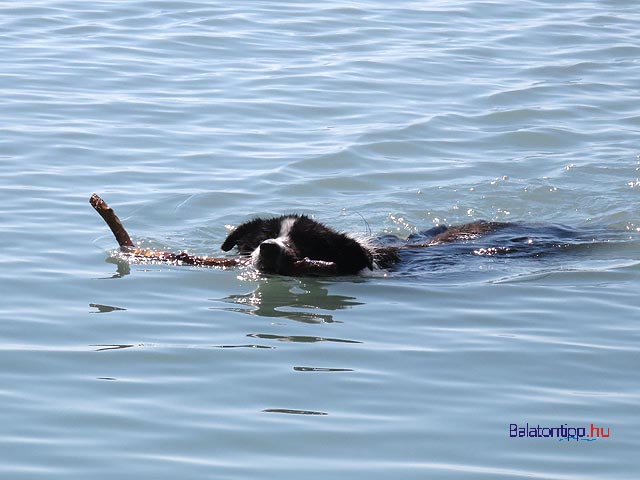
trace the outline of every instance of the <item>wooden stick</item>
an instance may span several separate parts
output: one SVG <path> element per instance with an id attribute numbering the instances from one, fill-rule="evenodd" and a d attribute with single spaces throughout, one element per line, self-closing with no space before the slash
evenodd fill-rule
<path id="1" fill-rule="evenodd" d="M 135 261 L 142 261 L 151 262 L 155 261 L 177 263 L 198 266 L 218 267 L 227 268 L 236 266 L 250 264 L 250 257 L 203 257 L 187 254 L 186 252 L 176 253 L 146 249 L 140 249 L 136 248 L 128 233 L 115 213 L 100 196 L 94 193 L 91 197 L 89 201 L 92 206 L 100 215 L 107 224 L 116 238 L 121 250 L 128 260 Z"/>
<path id="2" fill-rule="evenodd" d="M 121 248 L 131 248 L 135 247 L 128 233 L 115 213 L 106 203 L 101 197 L 94 193 L 91 197 L 89 201 L 92 206 L 100 215 L 111 229 L 118 243 Z"/>
<path id="3" fill-rule="evenodd" d="M 226 268 L 249 264 L 251 261 L 250 257 L 206 257 L 191 255 L 184 252 L 176 253 L 146 249 L 127 249 L 123 251 L 127 257 L 134 261 L 153 262 L 163 262 L 197 266 L 200 267 L 219 267 Z"/>
<path id="4" fill-rule="evenodd" d="M 89 201 L 93 208 L 97 211 L 107 224 L 113 233 L 126 260 L 133 262 L 162 262 L 191 265 L 201 267 L 216 267 L 227 268 L 239 266 L 247 266 L 251 264 L 252 260 L 250 256 L 238 257 L 204 257 L 192 255 L 185 252 L 176 253 L 136 248 L 128 233 L 115 213 L 100 196 L 94 193 Z M 305 258 L 295 262 L 289 275 L 298 276 L 332 276 L 338 274 L 336 263 Z"/>
<path id="5" fill-rule="evenodd" d="M 292 272 L 289 274 L 295 276 L 331 276 L 338 274 L 336 263 L 332 262 L 316 260 L 312 260 L 308 258 L 304 258 L 303 260 L 296 261 L 293 266 Z"/>

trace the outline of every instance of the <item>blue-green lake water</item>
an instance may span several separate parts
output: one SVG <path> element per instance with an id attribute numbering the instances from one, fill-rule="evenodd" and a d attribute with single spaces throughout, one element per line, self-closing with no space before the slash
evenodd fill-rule
<path id="1" fill-rule="evenodd" d="M 633 1 L 365 1 L 341 2 L 61 1 L 0 2 L 0 477 L 8 479 L 524 479 L 635 479 L 640 471 L 640 31 L 640 5 Z M 114 260 L 115 239 L 87 201 L 92 192 L 100 193 L 119 215 L 134 238 L 147 246 L 217 256 L 228 229 L 256 215 L 304 212 L 343 231 L 404 236 L 438 225 L 481 219 L 571 226 L 617 233 L 567 253 L 536 258 L 472 255 L 413 270 L 345 278 L 293 278 L 169 265 L 130 265 Z M 553 429 L 583 428 L 592 438 L 532 437 Z"/>

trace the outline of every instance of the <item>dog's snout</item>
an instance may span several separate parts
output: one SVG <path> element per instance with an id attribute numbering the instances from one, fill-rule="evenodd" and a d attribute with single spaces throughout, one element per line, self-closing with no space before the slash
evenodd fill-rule
<path id="1" fill-rule="evenodd" d="M 281 239 L 268 239 L 260 243 L 257 261 L 258 268 L 264 272 L 273 273 L 288 274 L 293 264 L 297 259 L 294 251 L 287 246 Z"/>
<path id="2" fill-rule="evenodd" d="M 282 248 L 274 239 L 269 239 L 264 241 L 260 245 L 260 254 L 265 258 L 273 258 L 278 256 L 281 252 Z"/>

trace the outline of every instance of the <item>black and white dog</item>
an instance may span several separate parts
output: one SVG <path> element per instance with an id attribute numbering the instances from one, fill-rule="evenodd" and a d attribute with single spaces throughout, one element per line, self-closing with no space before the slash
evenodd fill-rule
<path id="1" fill-rule="evenodd" d="M 289 275 L 297 274 L 302 262 L 325 262 L 316 264 L 342 275 L 355 274 L 364 269 L 374 269 L 374 251 L 355 239 L 332 229 L 304 215 L 285 215 L 268 219 L 258 218 L 240 225 L 231 232 L 222 245 L 222 251 L 230 251 L 235 245 L 241 255 L 251 255 L 253 266 L 262 272 Z"/>
<path id="2" fill-rule="evenodd" d="M 405 241 L 391 235 L 374 238 L 358 237 L 339 232 L 304 215 L 293 214 L 264 219 L 258 218 L 241 224 L 230 233 L 222 245 L 224 252 L 236 247 L 240 256 L 230 257 L 205 257 L 137 247 L 115 213 L 97 194 L 93 194 L 89 202 L 109 226 L 120 247 L 120 255 L 129 262 L 170 262 L 189 265 L 228 268 L 251 265 L 260 272 L 292 276 L 353 275 L 367 270 L 382 269 L 388 270 L 401 263 L 411 270 L 422 268 L 434 269 L 452 263 L 457 258 L 471 254 L 481 257 L 503 255 L 534 258 L 562 251 L 584 252 L 599 244 L 607 245 L 612 241 L 629 241 L 628 233 L 606 229 L 571 229 L 560 225 L 526 224 L 511 222 L 477 221 L 456 226 L 439 225 L 425 231 L 412 234 Z"/>
<path id="3" fill-rule="evenodd" d="M 338 232 L 304 215 L 284 215 L 267 219 L 258 218 L 241 224 L 230 233 L 222 245 L 222 251 L 229 251 L 236 245 L 240 255 L 251 258 L 250 262 L 259 271 L 284 275 L 350 275 L 376 268 L 389 269 L 401 260 L 400 251 L 425 247 L 462 240 L 472 239 L 484 234 L 512 225 L 508 223 L 480 221 L 453 227 L 440 226 L 429 231 L 429 235 L 420 234 L 411 236 L 406 243 L 390 245 L 374 240 L 359 240 L 347 234 Z"/>

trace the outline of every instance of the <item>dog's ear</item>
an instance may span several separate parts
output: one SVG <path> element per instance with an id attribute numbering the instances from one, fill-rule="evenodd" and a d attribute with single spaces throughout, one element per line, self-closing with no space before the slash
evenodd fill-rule
<path id="1" fill-rule="evenodd" d="M 258 218 L 242 224 L 235 228 L 226 238 L 221 247 L 223 251 L 228 251 L 237 245 L 238 249 L 241 253 L 247 253 L 252 251 L 260 245 L 260 243 L 269 238 L 276 238 L 280 229 L 280 223 L 278 218 L 268 219 L 262 219 Z"/>
<path id="2" fill-rule="evenodd" d="M 244 223 L 235 228 L 226 238 L 221 247 L 223 251 L 230 251 L 234 246 L 238 245 L 239 251 L 251 249 L 251 245 L 256 244 L 252 247 L 255 248 L 259 245 L 260 240 L 256 239 L 260 231 L 260 224 L 264 222 L 262 219 L 258 219 Z"/>
<path id="3" fill-rule="evenodd" d="M 235 228 L 227 237 L 220 248 L 224 251 L 228 251 L 232 249 L 238 242 L 238 240 L 242 233 L 240 230 L 240 226 Z"/>

